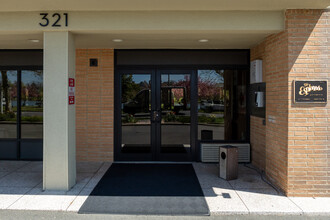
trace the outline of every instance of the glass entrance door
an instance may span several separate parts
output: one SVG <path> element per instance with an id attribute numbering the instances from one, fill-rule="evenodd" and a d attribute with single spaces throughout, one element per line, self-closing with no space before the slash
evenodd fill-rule
<path id="1" fill-rule="evenodd" d="M 193 77 L 192 71 L 188 70 L 158 70 L 159 83 L 160 83 L 157 95 L 157 107 L 160 111 L 161 119 L 157 125 L 159 133 L 159 139 L 157 139 L 157 152 L 158 160 L 167 161 L 187 161 L 192 160 L 193 146 L 194 141 L 192 133 L 193 129 L 191 127 L 194 115 L 192 113 L 192 109 L 196 106 L 193 106 L 191 101 L 192 75 Z"/>
<path id="2" fill-rule="evenodd" d="M 123 71 L 120 75 L 119 82 L 117 82 L 120 86 L 120 120 L 119 135 L 114 135 L 117 136 L 116 156 L 119 156 L 120 160 L 126 160 L 145 161 L 152 160 L 154 156 L 153 141 L 154 143 L 154 126 L 151 119 L 151 114 L 154 104 L 153 105 L 154 99 L 153 95 L 154 91 L 154 76 L 153 71 Z"/>
<path id="3" fill-rule="evenodd" d="M 133 71 L 127 70 L 119 72 L 116 76 L 117 87 L 115 91 L 119 91 L 119 98 L 117 95 L 116 108 L 116 121 L 115 146 L 115 160 L 132 161 L 188 161 L 192 160 L 194 146 L 193 133 L 191 126 L 194 115 L 190 109 L 196 108 L 191 102 L 192 71 L 179 71 L 151 70 Z"/>

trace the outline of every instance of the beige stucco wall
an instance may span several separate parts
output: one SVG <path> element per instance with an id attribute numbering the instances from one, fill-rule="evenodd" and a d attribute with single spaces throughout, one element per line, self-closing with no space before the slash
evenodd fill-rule
<path id="1" fill-rule="evenodd" d="M 36 0 L 23 1 L 19 0 L 12 0 L 10 1 L 2 2 L 0 11 L 26 11 L 49 10 L 73 10 L 77 11 L 92 10 L 100 11 L 101 10 L 127 10 L 131 11 L 142 10 L 208 10 L 206 11 L 215 10 L 284 10 L 290 8 L 302 9 L 306 8 L 315 9 L 323 9 L 330 5 L 328 0 L 250 0 L 192 0 L 166 0 L 168 1 L 160 0 L 99 0 L 95 1 L 85 0 L 80 0 L 78 5 L 76 0 L 58 0 L 54 1 Z"/>

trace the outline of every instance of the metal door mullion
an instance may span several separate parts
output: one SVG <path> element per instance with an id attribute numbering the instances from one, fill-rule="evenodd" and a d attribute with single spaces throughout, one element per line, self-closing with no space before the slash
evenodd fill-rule
<path id="1" fill-rule="evenodd" d="M 198 127 L 198 83 L 197 70 L 193 70 L 195 71 L 191 71 L 191 79 L 190 88 L 191 86 L 190 95 L 190 109 L 191 121 L 190 130 L 191 138 L 190 136 L 191 142 L 191 149 L 190 160 L 197 160 L 197 155 Z"/>
<path id="2" fill-rule="evenodd" d="M 161 137 L 161 91 L 161 73 L 159 70 L 155 69 L 154 72 L 154 97 L 154 110 L 158 112 L 159 116 L 159 118 L 155 121 L 154 122 L 154 143 L 153 141 L 154 151 L 155 153 L 154 160 L 159 160 L 160 158 Z"/>
<path id="3" fill-rule="evenodd" d="M 22 72 L 23 71 L 19 70 L 17 72 L 17 107 L 16 115 L 17 113 L 17 158 L 19 161 L 21 154 L 20 152 L 21 148 L 20 150 L 21 130 L 21 81 L 22 77 L 21 77 Z"/>

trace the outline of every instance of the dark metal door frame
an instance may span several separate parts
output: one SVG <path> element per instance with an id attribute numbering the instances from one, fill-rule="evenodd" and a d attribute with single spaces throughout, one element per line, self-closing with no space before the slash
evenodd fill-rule
<path id="1" fill-rule="evenodd" d="M 117 161 L 192 161 L 196 160 L 197 130 L 197 77 L 196 72 L 192 69 L 182 69 L 178 70 L 160 69 L 153 68 L 149 69 L 117 69 L 114 77 L 115 81 L 114 91 L 115 89 L 114 118 L 114 160 Z M 157 113 L 160 114 L 161 108 L 161 74 L 190 74 L 191 99 L 190 101 L 191 105 L 190 112 L 191 116 L 190 135 L 191 153 L 188 155 L 176 154 L 162 155 L 160 151 L 161 143 L 161 114 L 157 119 L 153 120 L 153 113 Z M 125 74 L 151 74 L 151 111 L 150 115 L 151 123 L 151 154 L 137 154 L 121 153 L 121 139 L 122 135 L 121 116 L 121 77 Z"/>
<path id="2" fill-rule="evenodd" d="M 0 159 L 11 160 L 27 160 L 31 161 L 38 160 L 36 161 L 42 160 L 42 154 L 43 148 L 42 150 L 43 139 L 31 138 L 22 138 L 21 135 L 21 92 L 22 70 L 30 71 L 41 70 L 44 68 L 41 66 L 0 66 L 0 70 L 9 70 L 17 72 L 17 85 L 17 105 L 16 128 L 16 138 L 0 138 L 0 144 L 8 145 L 9 144 L 15 144 L 16 148 L 16 157 L 9 157 L 6 155 L 1 155 Z M 28 155 L 22 152 L 22 143 L 26 144 L 27 143 L 33 145 L 37 145 L 37 148 L 32 151 Z"/>
<path id="3" fill-rule="evenodd" d="M 155 71 L 152 69 L 128 70 L 117 70 L 114 78 L 115 82 L 115 86 L 114 87 L 115 91 L 114 114 L 115 119 L 114 120 L 114 161 L 152 161 L 155 156 L 155 148 L 154 144 L 156 136 L 153 134 L 155 130 L 155 125 L 151 121 L 150 130 L 150 135 L 151 153 L 146 153 L 133 154 L 127 153 L 123 154 L 121 151 L 121 147 L 122 141 L 121 142 L 122 134 L 121 108 L 122 86 L 121 79 L 123 75 L 132 74 L 150 74 L 151 80 L 151 95 L 152 93 L 151 102 L 151 106 L 155 106 L 155 96 L 153 91 L 155 90 Z"/>
<path id="4" fill-rule="evenodd" d="M 195 159 L 194 157 L 196 153 L 197 131 L 197 77 L 195 72 L 191 69 L 179 69 L 181 70 L 173 69 L 157 69 L 156 76 L 156 84 L 157 82 L 156 89 L 157 87 L 156 94 L 157 97 L 156 100 L 157 111 L 161 112 L 161 78 L 162 74 L 180 75 L 184 74 L 186 75 L 190 75 L 190 114 L 191 118 L 190 125 L 190 142 L 191 148 L 189 154 L 180 154 L 176 153 L 166 154 L 166 155 L 161 153 L 161 139 L 162 141 L 161 128 L 162 130 L 161 120 L 157 123 L 157 127 L 156 129 L 157 133 L 156 148 L 156 161 L 194 161 Z"/>

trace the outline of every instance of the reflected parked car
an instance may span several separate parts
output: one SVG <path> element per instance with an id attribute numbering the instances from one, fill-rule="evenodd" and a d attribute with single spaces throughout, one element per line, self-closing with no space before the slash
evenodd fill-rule
<path id="1" fill-rule="evenodd" d="M 162 100 L 161 107 L 162 111 L 173 111 L 177 114 L 182 110 L 187 110 L 186 93 L 186 88 L 181 86 L 161 86 L 161 102 Z M 127 102 L 123 104 L 123 112 L 133 115 L 137 113 L 150 113 L 151 109 L 151 91 L 148 89 L 144 89 L 139 91 L 135 97 Z"/>
<path id="2" fill-rule="evenodd" d="M 201 102 L 201 106 L 200 108 L 206 112 L 223 111 L 224 111 L 224 105 L 223 101 L 219 100 L 202 100 Z"/>

